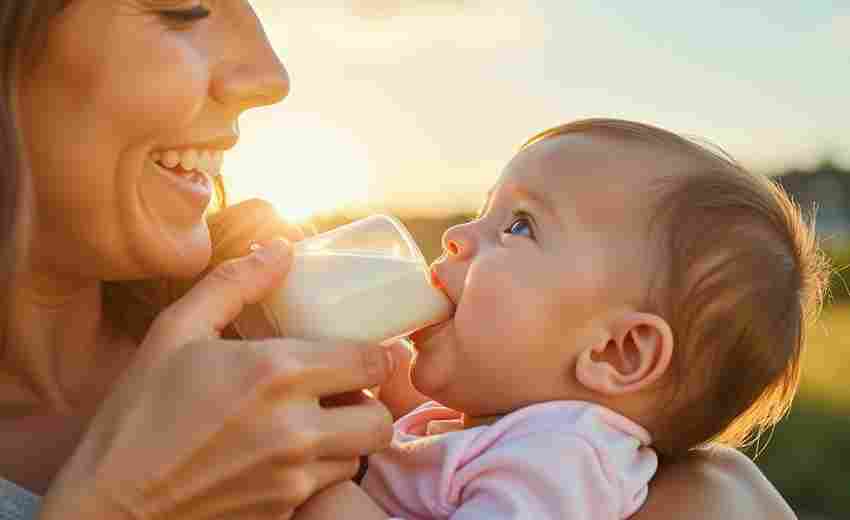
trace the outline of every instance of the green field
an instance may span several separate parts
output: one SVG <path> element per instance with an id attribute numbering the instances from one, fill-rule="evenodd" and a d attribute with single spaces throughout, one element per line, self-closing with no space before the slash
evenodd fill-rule
<path id="1" fill-rule="evenodd" d="M 820 401 L 831 407 L 838 413 L 844 412 L 850 415 L 850 304 L 836 304 L 825 308 L 818 322 L 810 327 L 803 359 L 803 372 L 800 393 L 801 398 Z"/>
<path id="2" fill-rule="evenodd" d="M 826 307 L 819 322 L 811 328 L 803 361 L 803 372 L 800 391 L 789 416 L 784 419 L 762 445 L 765 449 L 756 459 L 757 463 L 801 517 L 806 518 L 805 513 L 815 513 L 814 517 L 831 519 L 850 518 L 850 303 Z"/>

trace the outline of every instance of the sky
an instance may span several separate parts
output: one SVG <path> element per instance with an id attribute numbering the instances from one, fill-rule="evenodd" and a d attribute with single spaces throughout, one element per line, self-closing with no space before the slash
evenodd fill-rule
<path id="1" fill-rule="evenodd" d="M 475 209 L 519 144 L 540 130 L 581 117 L 618 117 L 645 122 L 714 142 L 752 170 L 771 174 L 789 167 L 810 167 L 827 158 L 850 167 L 850 1 L 786 0 L 689 2 L 650 0 L 481 0 L 311 0 L 308 7 L 290 7 L 298 2 L 252 1 L 273 46 L 291 75 L 292 92 L 281 104 L 248 112 L 241 119 L 242 140 L 226 159 L 226 175 L 234 201 L 257 196 L 272 201 L 284 216 L 295 219 L 339 208 L 365 207 L 396 212 L 441 212 Z"/>

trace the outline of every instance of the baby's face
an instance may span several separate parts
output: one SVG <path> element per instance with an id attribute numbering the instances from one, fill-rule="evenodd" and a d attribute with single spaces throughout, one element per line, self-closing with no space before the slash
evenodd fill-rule
<path id="1" fill-rule="evenodd" d="M 663 168 L 653 154 L 637 146 L 603 137 L 576 134 L 552 138 L 531 146 L 512 160 L 490 193 L 479 219 L 451 228 L 444 237 L 445 254 L 433 266 L 434 277 L 458 307 L 452 320 L 415 336 L 417 355 L 412 375 L 415 387 L 439 401 L 473 415 L 499 414 L 536 401 L 575 398 L 574 357 L 595 338 L 594 323 L 603 316 L 629 306 L 637 306 L 645 293 L 649 249 L 646 235 L 645 186 Z"/>

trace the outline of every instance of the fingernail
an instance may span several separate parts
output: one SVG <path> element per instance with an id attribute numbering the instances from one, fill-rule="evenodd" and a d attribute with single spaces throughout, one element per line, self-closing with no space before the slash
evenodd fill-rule
<path id="1" fill-rule="evenodd" d="M 278 261 L 289 255 L 291 251 L 291 244 L 286 238 L 276 238 L 254 243 L 250 245 L 251 254 L 259 258 L 264 261 Z"/>

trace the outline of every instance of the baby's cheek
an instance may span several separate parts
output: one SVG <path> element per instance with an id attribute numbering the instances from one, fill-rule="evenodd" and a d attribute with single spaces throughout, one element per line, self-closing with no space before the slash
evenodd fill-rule
<path id="1" fill-rule="evenodd" d="M 504 306 L 508 305 L 513 296 L 514 288 L 509 274 L 492 266 L 472 265 L 467 273 L 460 308 L 478 314 L 487 315 L 502 314 Z"/>
<path id="2" fill-rule="evenodd" d="M 536 325 L 533 299 L 528 296 L 529 289 L 522 287 L 522 281 L 505 271 L 487 270 L 477 272 L 470 271 L 467 278 L 467 283 L 456 318 L 462 333 L 466 335 L 475 334 L 477 341 L 489 344 L 495 342 L 514 341 L 516 337 L 532 331 Z"/>

